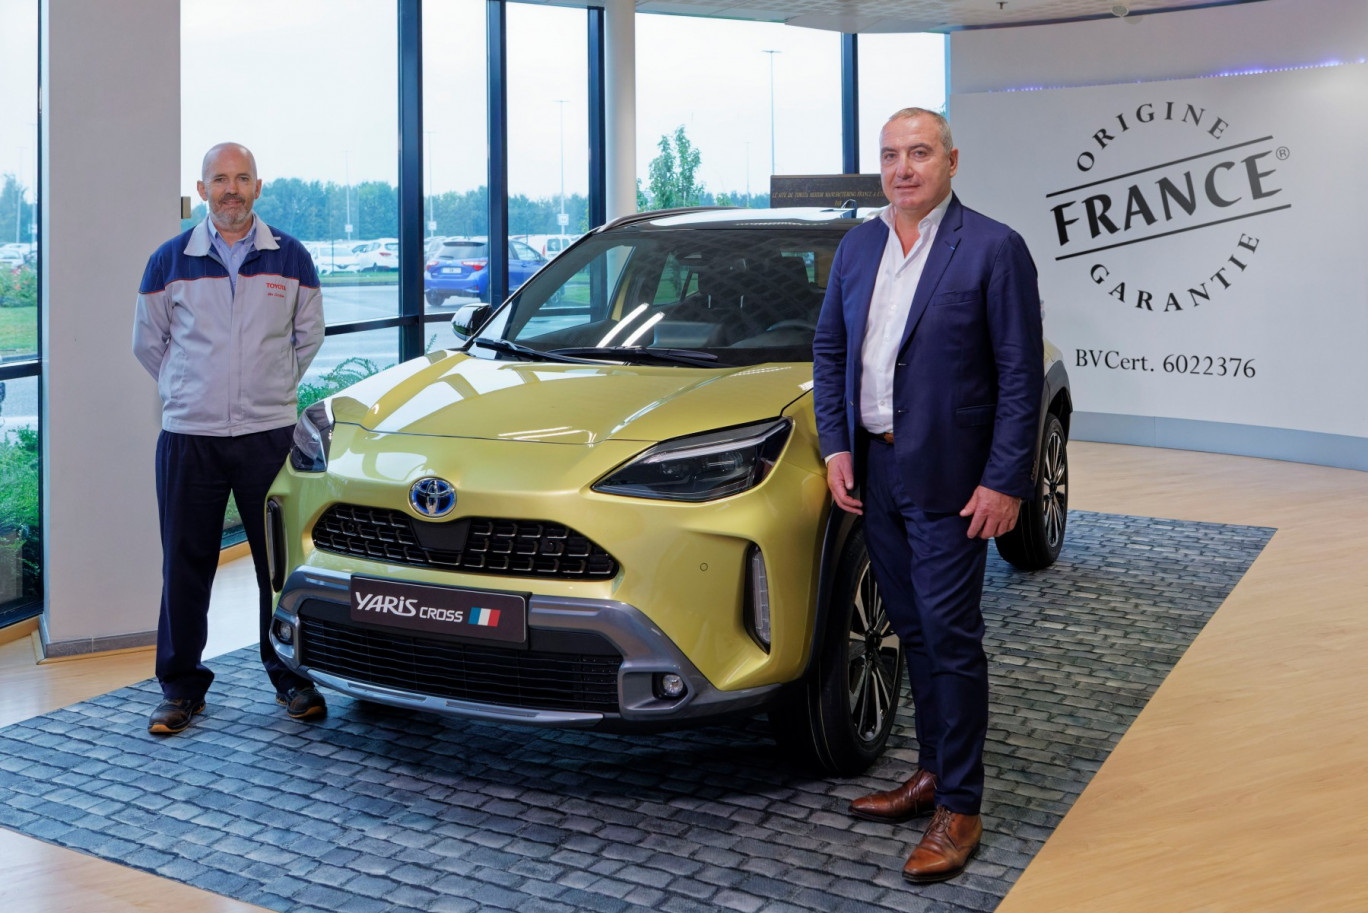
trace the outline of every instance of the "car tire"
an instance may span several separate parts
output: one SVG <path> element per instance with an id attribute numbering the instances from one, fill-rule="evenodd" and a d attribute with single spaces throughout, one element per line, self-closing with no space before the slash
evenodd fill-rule
<path id="1" fill-rule="evenodd" d="M 441 306 L 445 301 L 448 296 L 429 291 L 425 295 L 427 303 L 431 306 Z"/>
<path id="2" fill-rule="evenodd" d="M 769 716 L 777 738 L 784 747 L 796 751 L 825 774 L 854 777 L 869 767 L 884 751 L 898 710 L 902 688 L 904 659 L 900 641 L 892 629 L 870 565 L 862 525 L 851 534 L 844 547 L 826 615 L 824 631 L 815 646 L 816 653 L 807 675 Z"/>
<path id="3" fill-rule="evenodd" d="M 1030 571 L 1046 568 L 1055 562 L 1064 544 L 1067 522 L 1068 496 L 1068 471 L 1067 438 L 1059 418 L 1051 413 L 1046 416 L 1040 450 L 1040 464 L 1035 495 L 1031 500 L 1023 501 L 1016 527 L 1005 535 L 995 538 L 996 546 L 1001 557 L 1017 568 Z"/>

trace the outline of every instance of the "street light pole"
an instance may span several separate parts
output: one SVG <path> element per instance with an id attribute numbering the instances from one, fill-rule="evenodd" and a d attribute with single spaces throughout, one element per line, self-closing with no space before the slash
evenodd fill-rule
<path id="1" fill-rule="evenodd" d="M 350 241 L 352 232 L 352 222 L 350 204 L 349 154 L 349 149 L 344 152 L 344 178 L 346 182 L 346 220 L 344 225 L 344 229 L 347 236 L 347 240 Z"/>
<path id="2" fill-rule="evenodd" d="M 15 230 L 15 242 L 22 242 L 22 217 L 24 190 L 23 186 L 16 177 L 14 182 L 15 192 L 15 207 L 16 211 Z M 20 161 L 26 164 L 27 148 L 21 148 L 21 152 Z"/>
<path id="3" fill-rule="evenodd" d="M 778 50 L 767 49 L 762 52 L 769 55 L 770 83 L 770 117 L 771 135 L 770 139 L 771 151 L 771 175 L 775 174 L 775 115 L 774 92 L 774 55 L 781 52 Z"/>
<path id="4" fill-rule="evenodd" d="M 433 205 L 432 170 L 432 145 L 431 138 L 433 131 L 425 131 L 427 138 L 427 149 L 426 154 L 428 170 L 428 217 L 427 221 L 430 239 L 435 235 L 436 223 Z"/>
<path id="5" fill-rule="evenodd" d="M 564 110 L 568 100 L 564 99 L 555 99 L 555 103 L 559 105 L 560 123 L 560 217 L 558 222 L 559 234 L 566 234 L 566 226 L 568 221 L 565 212 L 564 152 Z"/>
<path id="6" fill-rule="evenodd" d="M 748 140 L 745 144 L 746 155 L 745 158 L 745 169 L 746 207 L 750 209 L 753 205 L 751 198 L 750 169 L 749 157 L 750 147 L 750 143 Z"/>

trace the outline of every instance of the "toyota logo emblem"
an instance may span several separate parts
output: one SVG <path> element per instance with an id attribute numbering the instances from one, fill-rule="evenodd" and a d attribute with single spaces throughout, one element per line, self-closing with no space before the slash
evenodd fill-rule
<path id="1" fill-rule="evenodd" d="M 453 510 L 456 502 L 456 494 L 454 486 L 442 479 L 434 477 L 426 477 L 414 483 L 410 488 L 409 497 L 410 504 L 419 515 L 428 518 L 439 518 L 447 515 Z"/>

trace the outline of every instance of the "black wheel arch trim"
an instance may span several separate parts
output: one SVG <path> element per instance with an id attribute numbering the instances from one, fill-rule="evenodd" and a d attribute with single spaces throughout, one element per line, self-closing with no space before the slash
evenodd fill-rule
<path id="1" fill-rule="evenodd" d="M 820 561 L 816 607 L 813 625 L 813 645 L 801 674 L 796 681 L 805 681 L 810 674 L 818 654 L 818 640 L 824 635 L 830 610 L 831 595 L 835 585 L 835 580 L 846 544 L 855 531 L 862 525 L 862 517 L 847 512 L 832 504 L 825 523 Z"/>

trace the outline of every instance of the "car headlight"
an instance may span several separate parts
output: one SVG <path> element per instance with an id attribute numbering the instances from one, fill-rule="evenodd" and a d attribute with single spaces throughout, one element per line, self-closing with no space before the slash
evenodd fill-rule
<path id="1" fill-rule="evenodd" d="M 670 440 L 654 446 L 609 474 L 592 487 L 597 492 L 645 498 L 699 502 L 730 496 L 754 488 L 769 474 L 788 440 L 792 427 L 791 419 L 775 420 Z"/>
<path id="2" fill-rule="evenodd" d="M 327 467 L 328 452 L 334 425 L 334 421 L 328 401 L 322 400 L 307 407 L 299 417 L 293 432 L 293 444 L 289 457 L 291 467 L 302 472 L 324 472 Z"/>

